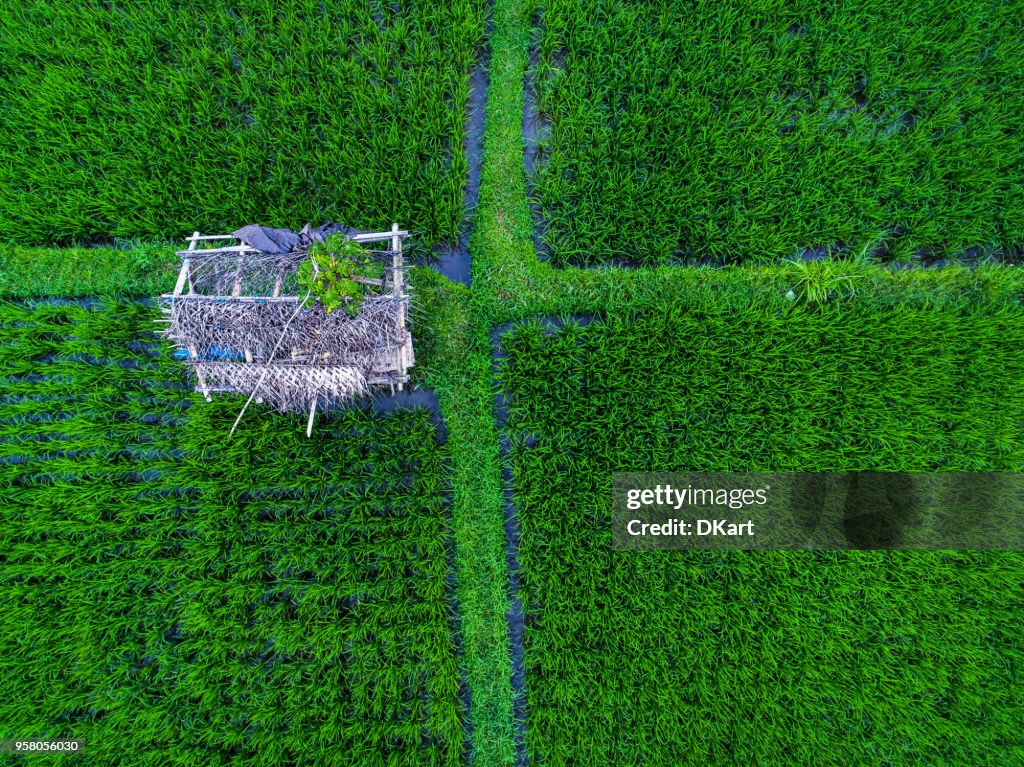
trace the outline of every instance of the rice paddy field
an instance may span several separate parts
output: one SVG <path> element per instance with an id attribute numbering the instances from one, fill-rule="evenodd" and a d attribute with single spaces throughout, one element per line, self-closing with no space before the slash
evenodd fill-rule
<path id="1" fill-rule="evenodd" d="M 240 403 L 230 397 L 205 404 L 185 381 L 180 366 L 151 338 L 156 309 L 140 302 L 75 303 L 0 304 L 0 546 L 1 636 L 0 713 L 3 737 L 83 737 L 89 764 L 454 765 L 464 762 L 464 730 L 453 604 L 448 455 L 446 446 L 424 410 L 402 410 L 385 415 L 358 408 L 334 413 L 306 440 L 304 419 L 248 413 L 246 427 L 226 438 Z"/>
<path id="2" fill-rule="evenodd" d="M 367 229 L 399 220 L 430 242 L 456 237 L 462 224 L 467 161 L 463 146 L 470 72 L 483 39 L 485 4 L 482 0 L 378 2 L 374 0 L 231 0 L 209 3 L 162 0 L 140 4 L 87 0 L 78 4 L 45 0 L 13 0 L 0 10 L 0 240 L 36 245 L 105 240 L 111 237 L 178 237 L 194 229 L 230 231 L 251 222 L 299 228 L 307 221 L 342 220 Z"/>
<path id="3" fill-rule="evenodd" d="M 526 751 L 531 765 L 908 764 L 998 765 L 1024 758 L 1020 724 L 1024 559 L 1019 552 L 830 551 L 826 552 L 631 552 L 611 550 L 611 473 L 616 471 L 897 470 L 1020 471 L 1024 466 L 1024 399 L 1017 384 L 1024 376 L 1024 315 L 1015 299 L 854 300 L 812 307 L 765 299 L 760 307 L 722 291 L 711 297 L 551 328 L 548 323 L 526 322 L 502 336 L 501 386 L 508 400 L 507 428 L 514 503 L 520 526 L 518 575 L 525 616 Z"/>
<path id="4" fill-rule="evenodd" d="M 1024 106 L 1024 3 L 994 0 L 830 2 L 763 0 L 617 2 L 613 0 L 543 0 L 539 5 L 538 61 L 533 70 L 537 113 L 545 127 L 532 193 L 552 264 L 590 266 L 615 262 L 651 266 L 672 262 L 770 262 L 803 254 L 864 253 L 899 261 L 991 255 L 1018 260 L 1024 247 L 1024 150 L 1017 123 Z"/>
<path id="5" fill-rule="evenodd" d="M 1024 555 L 1011 551 L 612 551 L 611 474 L 618 471 L 1024 471 L 1024 275 L 1018 263 L 1024 250 L 1023 1 L 880 2 L 490 0 L 151 0 L 14 0 L 0 7 L 0 633 L 0 738 L 82 738 L 81 757 L 0 756 L 1 764 L 509 767 L 787 765 L 1005 765 L 1023 763 Z M 471 284 L 457 284 L 423 265 L 408 272 L 416 296 L 414 401 L 437 402 L 437 411 L 360 403 L 319 414 L 310 440 L 304 416 L 281 416 L 254 404 L 229 438 L 242 397 L 202 398 L 156 330 L 154 296 L 172 289 L 179 264 L 168 241 L 258 223 L 293 228 L 332 220 L 367 229 L 399 222 L 425 247 L 458 241 L 472 259 Z M 536 164 L 523 122 L 532 110 L 541 120 Z M 970 263 L 934 269 L 898 267 L 961 258 Z"/>

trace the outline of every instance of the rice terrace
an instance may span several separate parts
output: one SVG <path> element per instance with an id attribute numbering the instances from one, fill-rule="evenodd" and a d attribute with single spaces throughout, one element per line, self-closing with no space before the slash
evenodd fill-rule
<path id="1" fill-rule="evenodd" d="M 950 1 L 416 0 L 388 3 L 353 0 L 10 1 L 0 8 L 0 612 L 0 764 L 425 766 L 1010 765 L 1024 763 L 1024 139 L 1024 1 Z M 661 476 L 721 486 L 735 476 L 801 477 L 790 529 L 759 533 L 778 520 L 756 505 L 643 507 L 643 535 L 671 516 L 658 550 L 623 547 L 622 477 L 643 497 Z M 692 516 L 703 530 L 746 530 L 750 541 L 681 540 Z M 973 479 L 940 498 L 921 489 L 934 477 Z M 837 545 L 810 543 L 826 526 Z M 750 484 L 724 493 L 756 497 Z"/>

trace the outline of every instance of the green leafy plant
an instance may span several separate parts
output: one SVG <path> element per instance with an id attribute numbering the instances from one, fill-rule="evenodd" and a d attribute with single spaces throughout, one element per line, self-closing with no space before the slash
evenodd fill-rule
<path id="1" fill-rule="evenodd" d="M 794 288 L 787 293 L 787 297 L 812 305 L 821 306 L 842 293 L 848 297 L 856 294 L 854 282 L 861 275 L 851 269 L 851 263 L 844 264 L 831 261 L 806 262 L 802 261 L 790 261 L 800 278 Z"/>
<path id="2" fill-rule="evenodd" d="M 383 272 L 382 266 L 371 261 L 368 252 L 355 241 L 340 234 L 331 235 L 323 242 L 314 243 L 309 252 L 309 259 L 300 264 L 297 275 L 300 284 L 310 292 L 305 305 L 310 306 L 319 300 L 329 313 L 340 307 L 352 318 L 358 314 L 367 291 L 381 280 Z"/>

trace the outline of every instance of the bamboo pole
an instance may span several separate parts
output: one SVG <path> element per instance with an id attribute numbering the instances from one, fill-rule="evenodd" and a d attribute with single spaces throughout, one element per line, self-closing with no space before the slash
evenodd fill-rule
<path id="1" fill-rule="evenodd" d="M 193 234 L 190 242 L 188 250 L 192 252 L 196 251 L 198 242 L 200 238 L 200 233 L 197 229 Z M 194 294 L 194 286 L 191 274 L 191 260 L 187 259 L 189 265 L 189 269 L 187 273 L 188 278 L 189 295 Z"/>
<path id="2" fill-rule="evenodd" d="M 315 395 L 312 399 L 307 427 L 307 438 L 311 438 L 311 434 L 315 416 L 317 403 L 317 398 Z"/>
<path id="3" fill-rule="evenodd" d="M 243 256 L 240 254 L 237 260 L 237 264 L 233 283 L 232 296 L 234 298 L 241 296 L 241 276 L 243 265 Z"/>
<path id="4" fill-rule="evenodd" d="M 300 302 L 304 300 L 298 297 L 292 296 L 278 296 L 274 297 L 254 296 L 210 295 L 203 294 L 196 294 L 187 296 L 190 300 L 211 301 L 219 302 L 230 301 L 245 303 L 279 303 Z"/>
<path id="5" fill-rule="evenodd" d="M 259 250 L 246 245 L 241 245 L 237 246 L 229 246 L 221 248 L 214 248 L 204 249 L 200 251 L 195 251 L 194 247 L 186 251 L 175 251 L 179 255 L 187 255 L 189 252 L 194 251 L 203 255 L 216 255 L 226 253 L 259 253 Z"/>
<path id="6" fill-rule="evenodd" d="M 391 232 L 367 233 L 354 235 L 350 238 L 359 243 L 375 242 L 386 241 L 390 239 L 393 240 L 396 235 L 400 237 L 408 237 L 409 231 L 398 229 L 397 223 L 394 223 Z"/>
<path id="7" fill-rule="evenodd" d="M 187 258 L 183 260 L 181 269 L 172 295 L 176 297 L 181 295 L 187 279 L 190 284 L 190 293 L 191 291 L 191 281 L 189 280 L 190 272 L 190 259 Z"/>
<path id="8" fill-rule="evenodd" d="M 277 267 L 275 278 L 275 282 L 272 294 L 272 297 L 276 298 L 280 296 L 283 282 L 283 264 L 279 260 Z"/>
<path id="9" fill-rule="evenodd" d="M 233 235 L 228 234 L 226 235 L 213 235 L 199 236 L 198 231 L 193 239 L 205 241 L 210 240 L 225 240 L 229 239 L 234 240 L 239 239 Z"/>
<path id="10" fill-rule="evenodd" d="M 398 350 L 397 359 L 400 380 L 397 390 L 402 391 L 405 385 L 400 381 L 406 376 L 406 370 L 404 349 L 405 341 L 405 310 L 403 300 L 403 270 L 402 241 L 398 224 L 393 222 L 391 243 L 392 247 L 393 277 L 393 295 L 399 301 L 396 312 L 397 336 L 402 343 Z"/>

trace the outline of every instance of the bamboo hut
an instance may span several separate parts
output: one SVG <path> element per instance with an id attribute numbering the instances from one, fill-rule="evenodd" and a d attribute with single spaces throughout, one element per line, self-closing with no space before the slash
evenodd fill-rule
<path id="1" fill-rule="evenodd" d="M 192 371 L 197 390 L 209 401 L 215 392 L 235 392 L 269 403 L 281 412 L 310 411 L 310 429 L 317 408 L 369 393 L 372 386 L 401 391 L 409 379 L 408 371 L 415 363 L 412 335 L 408 326 L 410 296 L 404 276 L 403 241 L 409 234 L 394 224 L 390 232 L 357 232 L 336 224 L 294 232 L 250 226 L 228 235 L 191 235 L 186 250 L 177 251 L 182 263 L 174 291 L 161 297 L 165 336 L 176 346 L 176 354 Z M 298 266 L 309 257 L 310 245 L 339 230 L 365 248 L 368 257 L 381 264 L 381 279 L 355 278 L 365 290 L 356 316 L 341 311 L 328 312 L 320 302 L 312 303 L 297 277 Z"/>

